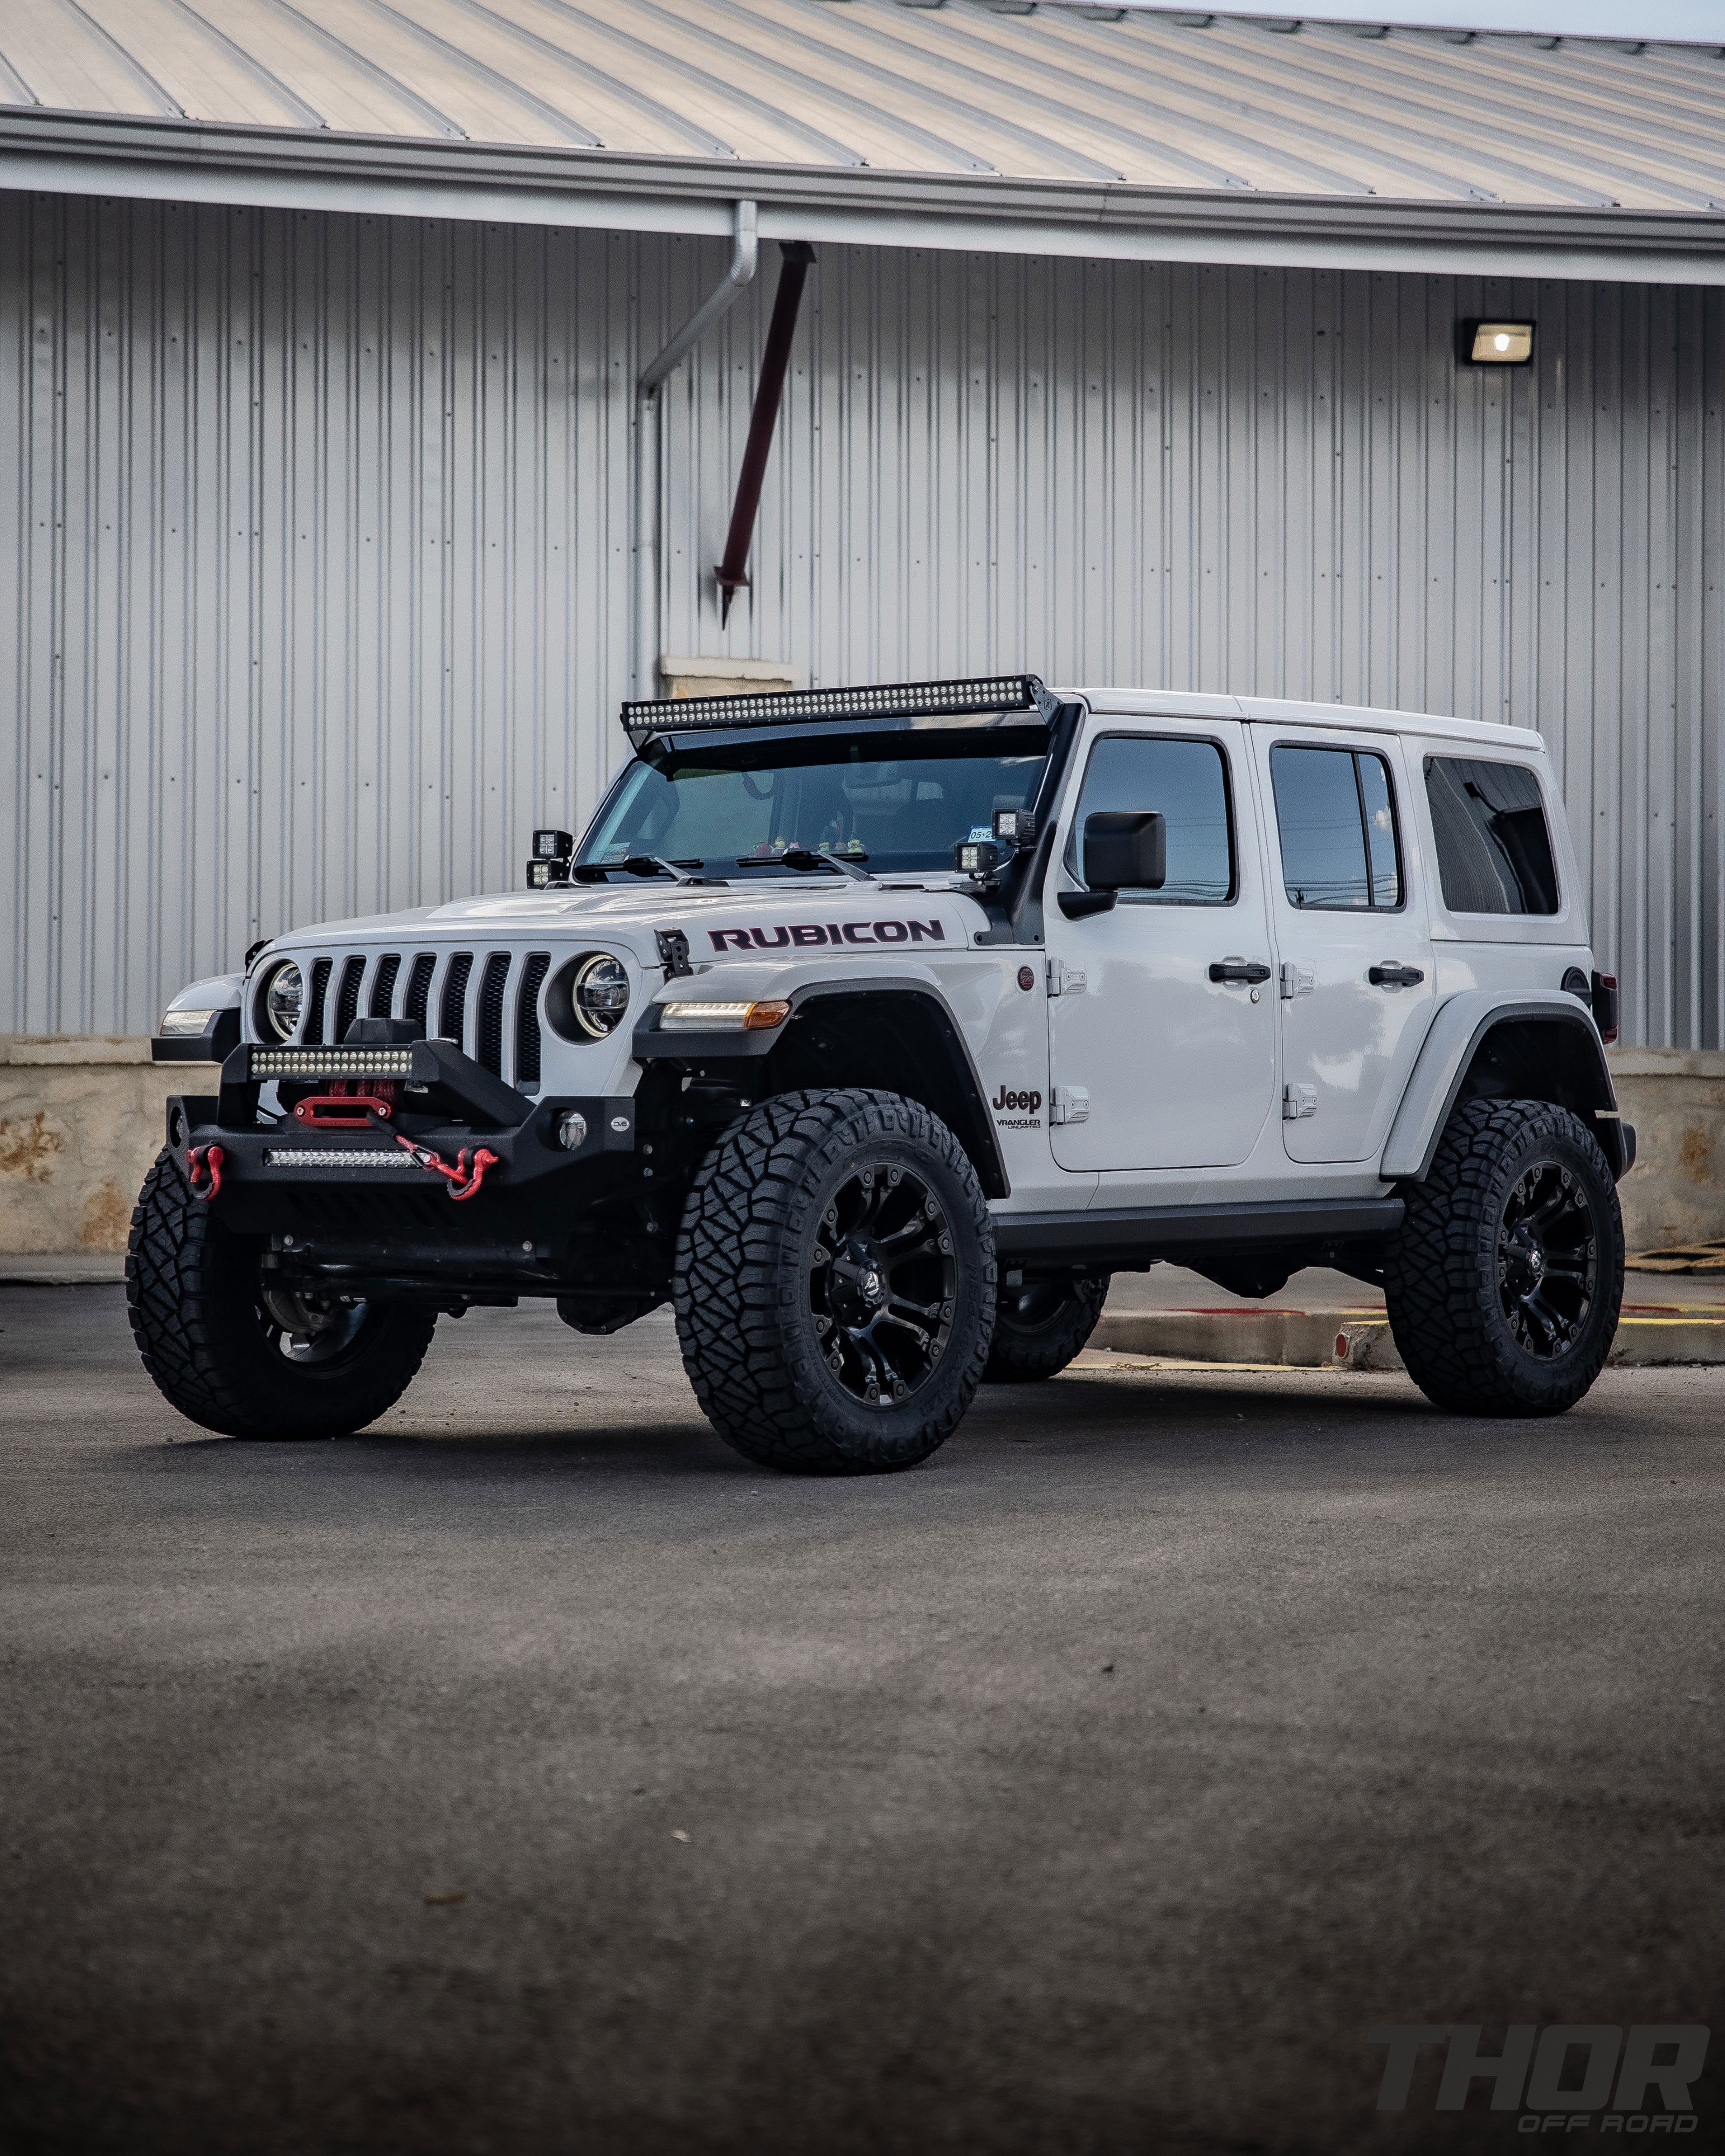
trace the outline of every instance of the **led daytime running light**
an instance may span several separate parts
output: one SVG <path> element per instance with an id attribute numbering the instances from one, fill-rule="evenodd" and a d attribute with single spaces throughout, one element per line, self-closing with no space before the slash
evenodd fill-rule
<path id="1" fill-rule="evenodd" d="M 742 1031 L 770 1029 L 781 1024 L 791 1012 L 788 1000 L 714 1002 L 674 1002 L 661 1005 L 661 1029 L 686 1029 L 715 1031 Z"/>

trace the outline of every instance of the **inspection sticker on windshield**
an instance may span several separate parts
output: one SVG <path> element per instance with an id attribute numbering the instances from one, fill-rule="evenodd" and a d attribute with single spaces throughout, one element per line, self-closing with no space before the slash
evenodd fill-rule
<path id="1" fill-rule="evenodd" d="M 987 841 L 992 839 L 994 834 L 991 826 L 973 826 L 969 832 L 967 843 L 973 843 Z"/>

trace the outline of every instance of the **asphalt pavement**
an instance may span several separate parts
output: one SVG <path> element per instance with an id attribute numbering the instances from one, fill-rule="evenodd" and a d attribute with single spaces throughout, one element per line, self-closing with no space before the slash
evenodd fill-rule
<path id="1" fill-rule="evenodd" d="M 1506 2150 L 1527 2143 L 1525 2115 L 1433 2109 L 1440 2051 L 1423 2051 L 1404 2111 L 1379 2111 L 1380 2024 L 1510 2024 L 1720 2023 L 1725 1370 L 1613 1370 L 1568 1417 L 1518 1425 L 1445 1418 L 1399 1376 L 1310 1370 L 1095 1372 L 984 1394 L 956 1437 L 922 1471 L 844 1482 L 777 1479 L 730 1455 L 696 1411 L 665 1316 L 598 1342 L 536 1309 L 446 1322 L 406 1399 L 372 1431 L 336 1444 L 249 1445 L 209 1438 L 173 1416 L 141 1372 L 113 1286 L 0 1288 L 0 2133 L 8 2156 L 745 2152 Z M 1725 2084 L 1715 2043 L 1689 2148 L 1725 2146 Z"/>

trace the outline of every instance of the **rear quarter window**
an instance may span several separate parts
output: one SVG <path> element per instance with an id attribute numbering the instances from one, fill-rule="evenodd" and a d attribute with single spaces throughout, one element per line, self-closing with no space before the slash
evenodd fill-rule
<path id="1" fill-rule="evenodd" d="M 1538 776 L 1532 767 L 1501 762 L 1427 755 L 1423 764 L 1445 905 L 1454 912 L 1505 916 L 1550 916 L 1560 910 L 1556 866 Z"/>

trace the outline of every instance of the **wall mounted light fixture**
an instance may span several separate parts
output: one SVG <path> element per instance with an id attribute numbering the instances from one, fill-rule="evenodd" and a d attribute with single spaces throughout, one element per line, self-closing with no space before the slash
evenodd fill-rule
<path id="1" fill-rule="evenodd" d="M 1527 321 L 1468 321 L 1462 324 L 1460 341 L 1461 356 L 1466 363 L 1486 366 L 1522 366 L 1531 362 L 1535 325 Z"/>

